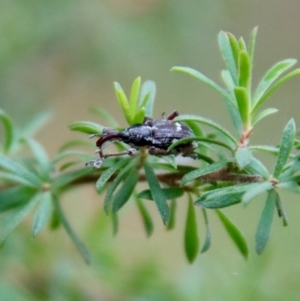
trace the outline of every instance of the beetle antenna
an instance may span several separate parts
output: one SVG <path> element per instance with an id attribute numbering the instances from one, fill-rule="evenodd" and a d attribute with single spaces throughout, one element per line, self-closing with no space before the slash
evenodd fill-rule
<path id="1" fill-rule="evenodd" d="M 179 116 L 178 110 L 177 112 L 176 110 L 172 112 L 167 118 L 167 120 L 172 120 L 176 117 Z"/>

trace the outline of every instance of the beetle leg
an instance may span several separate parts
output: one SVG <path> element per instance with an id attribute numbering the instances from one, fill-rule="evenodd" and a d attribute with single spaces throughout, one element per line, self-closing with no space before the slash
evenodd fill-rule
<path id="1" fill-rule="evenodd" d="M 175 111 L 171 113 L 166 119 L 168 120 L 172 120 L 176 117 L 179 116 L 179 112 L 177 111 Z"/>
<path id="2" fill-rule="evenodd" d="M 105 159 L 109 157 L 118 156 L 127 155 L 134 156 L 137 152 L 137 150 L 133 148 L 131 148 L 126 151 L 121 152 L 117 153 L 114 153 L 103 155 L 101 150 L 99 149 L 95 151 L 100 153 L 100 158 L 93 160 L 90 161 L 85 164 L 87 166 L 91 166 L 96 168 L 100 168 Z"/>
<path id="3" fill-rule="evenodd" d="M 154 156 L 161 155 L 167 155 L 170 153 L 166 152 L 168 151 L 163 149 L 157 148 L 156 148 L 152 146 L 153 147 L 149 147 L 148 152 L 151 155 L 156 155 Z"/>
<path id="4" fill-rule="evenodd" d="M 87 166 L 91 166 L 96 168 L 100 168 L 104 160 L 104 158 L 98 158 L 100 159 L 92 160 L 90 161 L 85 164 Z"/>
<path id="5" fill-rule="evenodd" d="M 194 152 L 195 148 L 197 147 L 197 143 L 193 142 L 194 143 L 179 146 L 178 151 L 180 152 L 183 157 L 189 157 L 195 159 L 199 158 L 198 157 L 197 153 Z"/>
<path id="6" fill-rule="evenodd" d="M 137 151 L 135 148 L 131 148 L 126 151 L 121 152 L 117 153 L 112 153 L 104 155 L 103 156 L 102 158 L 105 159 L 109 157 L 118 156 L 127 155 L 132 156 L 136 155 Z"/>
<path id="7" fill-rule="evenodd" d="M 100 137 L 102 136 L 102 133 L 97 133 L 89 135 L 89 138 Z"/>

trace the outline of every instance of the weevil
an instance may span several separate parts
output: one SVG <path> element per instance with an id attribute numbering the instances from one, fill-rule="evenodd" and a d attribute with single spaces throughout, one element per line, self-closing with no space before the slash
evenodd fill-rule
<path id="1" fill-rule="evenodd" d="M 135 155 L 140 148 L 147 148 L 149 154 L 157 156 L 162 155 L 169 155 L 171 154 L 176 155 L 180 154 L 185 157 L 196 158 L 196 154 L 194 151 L 197 146 L 195 141 L 189 143 L 181 144 L 174 148 L 169 153 L 167 150 L 171 144 L 181 139 L 194 136 L 193 132 L 185 125 L 179 122 L 172 122 L 172 120 L 180 114 L 176 110 L 166 118 L 155 120 L 149 117 L 145 117 L 143 123 L 133 125 L 125 129 L 120 131 L 110 128 L 104 128 L 102 133 L 89 136 L 92 137 L 99 137 L 96 143 L 97 148 L 96 153 L 99 153 L 100 157 L 99 159 L 93 160 L 85 164 L 88 166 L 92 166 L 96 168 L 100 167 L 106 158 L 114 156 L 128 155 L 132 156 Z M 125 151 L 116 153 L 103 154 L 103 148 L 109 143 L 110 143 L 115 141 L 121 141 L 131 146 L 131 148 Z"/>

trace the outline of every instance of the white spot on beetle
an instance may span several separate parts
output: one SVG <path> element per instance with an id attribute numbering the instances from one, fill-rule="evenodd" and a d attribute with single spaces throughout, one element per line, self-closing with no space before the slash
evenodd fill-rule
<path id="1" fill-rule="evenodd" d="M 177 132 L 182 130 L 182 128 L 181 124 L 176 122 L 175 124 L 176 128 L 176 130 Z"/>

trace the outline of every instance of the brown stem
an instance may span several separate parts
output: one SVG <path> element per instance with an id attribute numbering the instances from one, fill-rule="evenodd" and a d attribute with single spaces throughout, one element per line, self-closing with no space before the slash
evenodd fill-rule
<path id="1" fill-rule="evenodd" d="M 218 182 L 222 181 L 235 183 L 236 184 L 243 183 L 247 183 L 262 182 L 263 180 L 262 176 L 256 175 L 236 174 L 231 172 L 229 168 L 225 168 L 225 169 L 202 176 L 197 179 L 198 180 L 207 183 Z M 176 172 L 174 173 L 167 173 L 157 174 L 157 177 L 160 182 L 172 187 L 180 187 L 180 181 L 187 172 Z M 96 174 L 92 175 L 88 175 L 79 179 L 72 181 L 68 186 L 74 186 L 86 184 L 95 184 L 99 177 L 99 175 Z M 8 184 L 0 186 L 0 191 L 7 189 L 16 185 L 12 184 Z M 146 181 L 145 174 L 139 174 L 139 182 L 143 182 Z M 112 181 L 116 176 L 112 176 L 108 181 Z M 50 189 L 50 185 L 46 186 Z"/>

